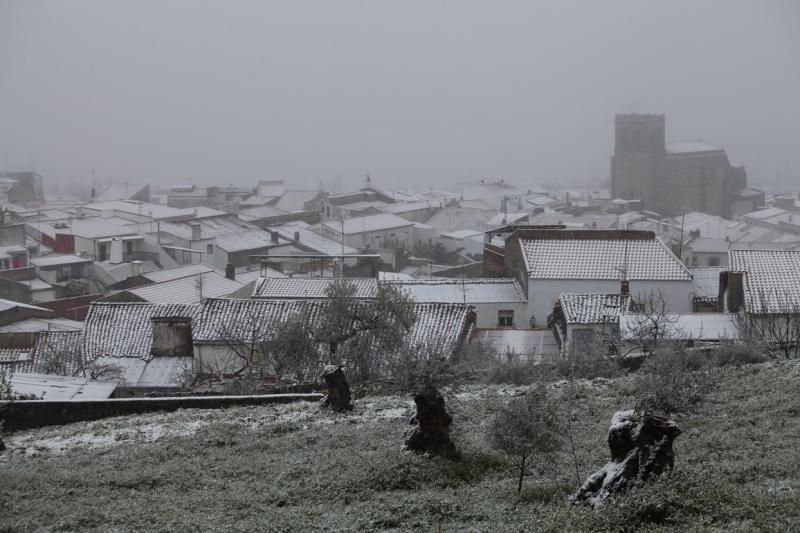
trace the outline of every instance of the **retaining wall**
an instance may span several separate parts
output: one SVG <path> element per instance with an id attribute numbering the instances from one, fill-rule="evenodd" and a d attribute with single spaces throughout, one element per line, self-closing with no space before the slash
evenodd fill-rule
<path id="1" fill-rule="evenodd" d="M 308 394 L 287 394 L 232 396 L 169 397 L 163 398 L 128 398 L 97 400 L 64 400 L 60 401 L 34 400 L 0 402 L 0 419 L 3 423 L 3 431 L 10 432 L 54 425 L 62 425 L 80 421 L 87 421 L 110 417 L 161 411 L 171 411 L 190 408 L 201 409 L 214 409 L 245 405 L 255 405 L 281 403 L 289 403 L 297 401 L 319 401 L 323 395 L 316 393 Z"/>

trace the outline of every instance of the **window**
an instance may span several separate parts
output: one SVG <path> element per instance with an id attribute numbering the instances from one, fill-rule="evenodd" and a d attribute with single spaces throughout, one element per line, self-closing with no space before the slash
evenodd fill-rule
<path id="1" fill-rule="evenodd" d="M 59 265 L 56 270 L 56 282 L 63 282 L 69 280 L 72 276 L 72 270 L 70 265 Z"/>
<path id="2" fill-rule="evenodd" d="M 720 265 L 720 261 L 719 257 L 713 256 L 711 258 L 710 256 L 708 262 L 709 266 L 718 266 Z"/>
<path id="3" fill-rule="evenodd" d="M 207 244 L 207 252 L 205 252 L 209 255 L 212 255 L 214 251 L 214 245 L 212 244 Z"/>
<path id="4" fill-rule="evenodd" d="M 505 328 L 510 328 L 514 327 L 514 310 L 498 310 L 498 327 Z"/>

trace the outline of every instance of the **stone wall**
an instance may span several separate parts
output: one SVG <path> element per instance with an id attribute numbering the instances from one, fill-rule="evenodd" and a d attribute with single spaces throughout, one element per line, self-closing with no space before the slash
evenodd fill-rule
<path id="1" fill-rule="evenodd" d="M 133 398 L 98 400 L 72 400 L 56 401 L 40 400 L 10 401 L 0 402 L 0 419 L 3 423 L 3 431 L 10 432 L 54 425 L 62 425 L 82 421 L 95 420 L 110 417 L 194 408 L 199 409 L 214 409 L 245 405 L 257 405 L 308 401 L 317 402 L 322 398 L 322 394 L 312 393 L 308 394 L 284 394 L 237 396 L 207 396 L 160 398 Z"/>

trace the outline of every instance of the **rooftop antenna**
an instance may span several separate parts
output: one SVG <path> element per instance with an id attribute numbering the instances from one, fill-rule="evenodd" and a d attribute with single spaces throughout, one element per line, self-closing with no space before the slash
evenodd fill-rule
<path id="1" fill-rule="evenodd" d="M 684 229 L 685 213 L 682 213 L 681 218 L 681 229 L 680 233 L 679 250 L 679 258 L 683 263 L 682 252 L 684 237 Z"/>
<path id="2" fill-rule="evenodd" d="M 631 103 L 631 106 L 633 114 L 637 114 L 638 112 L 639 106 L 639 102 L 635 99 L 633 99 Z"/>

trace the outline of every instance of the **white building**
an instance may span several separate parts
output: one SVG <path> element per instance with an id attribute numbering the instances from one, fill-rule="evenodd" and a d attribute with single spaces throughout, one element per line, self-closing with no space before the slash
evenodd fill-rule
<path id="1" fill-rule="evenodd" d="M 342 237 L 346 246 L 359 249 L 374 248 L 393 248 L 397 246 L 402 246 L 409 248 L 413 245 L 416 239 L 414 222 L 399 217 L 388 213 L 369 215 L 341 220 L 327 220 L 321 224 L 321 231 L 324 236 L 342 243 Z"/>
<path id="2" fill-rule="evenodd" d="M 676 256 L 651 232 L 600 230 L 521 230 L 515 232 L 507 239 L 504 258 L 506 273 L 517 278 L 527 295 L 529 315 L 538 327 L 543 327 L 554 305 L 562 293 L 622 293 L 621 281 L 628 280 L 630 295 L 637 301 L 647 301 L 652 295 L 661 294 L 671 312 L 691 312 L 693 290 L 692 275 Z"/>

